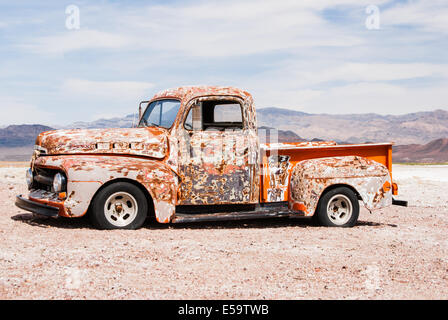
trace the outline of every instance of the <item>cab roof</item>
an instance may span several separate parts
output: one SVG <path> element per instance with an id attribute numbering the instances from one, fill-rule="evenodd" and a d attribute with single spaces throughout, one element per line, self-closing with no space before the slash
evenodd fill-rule
<path id="1" fill-rule="evenodd" d="M 165 98 L 174 98 L 178 99 L 183 103 L 187 102 L 194 98 L 205 96 L 222 95 L 227 95 L 238 96 L 244 100 L 251 97 L 250 93 L 235 87 L 215 86 L 182 86 L 182 87 L 167 89 L 159 92 L 154 95 L 151 101 L 160 99 Z"/>

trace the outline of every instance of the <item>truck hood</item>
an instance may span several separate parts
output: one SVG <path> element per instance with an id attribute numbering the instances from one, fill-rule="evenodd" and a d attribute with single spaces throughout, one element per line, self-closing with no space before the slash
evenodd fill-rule
<path id="1" fill-rule="evenodd" d="M 125 154 L 151 157 L 160 159 L 165 157 L 167 150 L 167 133 L 166 129 L 155 127 L 146 127 L 148 128 L 104 129 L 86 129 L 64 130 L 58 130 L 43 132 L 37 137 L 35 148 L 42 154 L 54 155 L 59 154 Z"/>

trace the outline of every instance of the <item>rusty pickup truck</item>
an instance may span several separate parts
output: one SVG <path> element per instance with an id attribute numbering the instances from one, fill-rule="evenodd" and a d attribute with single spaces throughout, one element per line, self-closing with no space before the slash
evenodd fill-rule
<path id="1" fill-rule="evenodd" d="M 233 87 L 189 86 L 159 92 L 151 100 L 140 103 L 138 124 L 134 128 L 118 129 L 59 130 L 44 132 L 37 137 L 30 166 L 26 174 L 29 191 L 27 196 L 16 196 L 16 206 L 39 215 L 70 217 L 79 217 L 88 214 L 94 226 L 101 229 L 136 229 L 143 225 L 147 217 L 152 217 L 161 223 L 172 223 L 278 217 L 311 217 L 323 226 L 351 227 L 357 222 L 361 202 L 370 211 L 386 207 L 392 204 L 406 205 L 405 201 L 395 200 L 392 195 L 397 195 L 397 185 L 392 180 L 392 143 L 339 145 L 334 142 L 310 142 L 280 143 L 270 136 L 269 143 L 261 143 L 252 96 L 247 92 Z"/>

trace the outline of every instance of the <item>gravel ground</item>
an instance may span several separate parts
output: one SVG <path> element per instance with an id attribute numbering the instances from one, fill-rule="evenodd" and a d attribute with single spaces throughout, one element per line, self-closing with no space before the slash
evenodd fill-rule
<path id="1" fill-rule="evenodd" d="M 411 201 L 408 208 L 394 206 L 371 214 L 365 210 L 361 211 L 359 223 L 351 229 L 315 227 L 309 220 L 287 219 L 257 220 L 253 221 L 191 224 L 170 226 L 151 223 L 137 231 L 100 231 L 91 228 L 88 219 L 37 219 L 13 205 L 15 194 L 26 193 L 23 167 L 0 167 L 0 213 L 0 299 L 448 299 L 448 166 L 405 166 L 395 165 L 394 178 L 399 184 L 401 198 Z"/>

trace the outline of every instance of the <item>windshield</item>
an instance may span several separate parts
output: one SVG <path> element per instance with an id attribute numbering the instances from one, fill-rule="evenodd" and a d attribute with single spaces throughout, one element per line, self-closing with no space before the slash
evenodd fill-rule
<path id="1" fill-rule="evenodd" d="M 163 127 L 169 129 L 172 125 L 177 115 L 178 111 L 180 107 L 180 101 L 172 99 L 168 99 L 164 100 L 160 100 L 149 103 L 139 123 L 138 127 L 156 126 Z"/>

